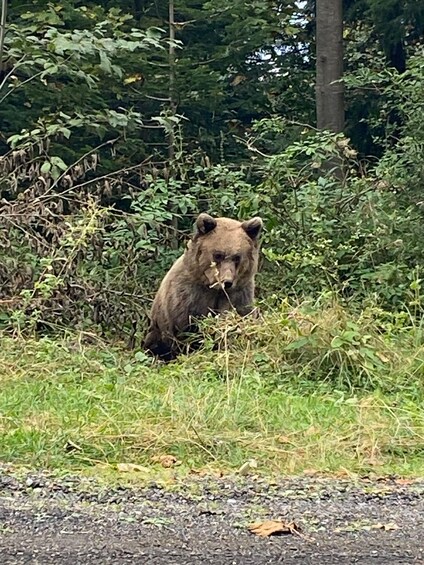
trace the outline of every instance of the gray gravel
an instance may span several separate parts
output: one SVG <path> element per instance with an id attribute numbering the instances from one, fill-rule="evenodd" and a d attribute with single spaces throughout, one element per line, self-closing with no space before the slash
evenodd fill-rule
<path id="1" fill-rule="evenodd" d="M 57 478 L 41 473 L 17 477 L 11 470 L 0 469 L 0 564 L 7 564 L 171 564 L 219 564 L 267 565 L 271 563 L 334 564 L 352 563 L 371 564 L 424 563 L 423 539 L 424 535 L 424 480 L 406 484 L 395 479 L 348 481 L 305 477 L 281 480 L 276 484 L 270 484 L 264 479 L 218 478 L 197 478 L 176 484 L 171 490 L 152 484 L 144 488 L 104 488 L 94 480 L 73 477 Z M 247 524 L 266 519 L 294 520 L 302 529 L 302 536 L 284 535 L 262 539 L 250 533 Z"/>

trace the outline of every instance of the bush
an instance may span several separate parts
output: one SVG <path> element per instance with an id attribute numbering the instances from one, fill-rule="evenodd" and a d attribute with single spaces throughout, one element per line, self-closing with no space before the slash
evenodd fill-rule
<path id="1" fill-rule="evenodd" d="M 278 304 L 283 296 L 304 298 L 330 291 L 353 305 L 370 303 L 401 310 L 407 307 L 415 316 L 421 313 L 421 284 L 424 255 L 423 187 L 424 119 L 421 98 L 422 58 L 419 54 L 411 59 L 408 71 L 401 75 L 389 70 L 376 76 L 367 70 L 345 80 L 351 89 L 368 82 L 379 87 L 387 113 L 395 106 L 403 118 L 394 141 L 392 129 L 381 142 L 385 150 L 379 162 L 372 164 L 359 161 L 355 150 L 344 136 L 321 132 L 276 118 L 257 121 L 245 143 L 253 156 L 250 164 L 236 169 L 224 164 L 212 166 L 201 152 L 189 154 L 181 151 L 173 164 L 172 175 L 166 167 L 158 169 L 152 163 L 111 172 L 99 178 L 92 177 L 100 154 L 116 151 L 111 145 L 89 153 L 68 168 L 59 157 L 49 156 L 56 170 L 45 167 L 49 143 L 64 134 L 55 130 L 41 139 L 25 140 L 1 160 L 2 179 L 0 185 L 5 197 L 0 205 L 0 295 L 3 325 L 20 331 L 70 326 L 130 336 L 131 344 L 143 329 L 146 312 L 161 277 L 181 251 L 198 211 L 243 218 L 258 214 L 264 218 L 266 228 L 263 240 L 263 264 L 258 280 L 258 295 L 271 306 L 274 294 Z"/>
<path id="2" fill-rule="evenodd" d="M 216 319 L 207 318 L 202 325 L 204 347 L 202 351 L 186 359 L 184 363 L 189 374 L 195 368 L 200 374 L 231 380 L 256 376 L 269 382 L 272 387 L 300 383 L 311 390 L 322 383 L 329 383 L 332 389 L 348 391 L 364 391 L 379 390 L 385 393 L 401 393 L 405 390 L 422 390 L 424 365 L 423 327 L 405 313 L 392 313 L 370 306 L 355 313 L 343 307 L 333 294 L 323 294 L 317 302 L 308 301 L 292 306 L 288 300 L 267 311 L 258 321 L 253 321 L 248 317 L 241 319 L 234 312 Z M 213 357 L 209 354 L 212 348 L 216 350 Z"/>

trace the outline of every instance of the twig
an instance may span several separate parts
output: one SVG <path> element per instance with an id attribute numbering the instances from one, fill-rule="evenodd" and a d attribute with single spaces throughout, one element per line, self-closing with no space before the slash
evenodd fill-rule
<path id="1" fill-rule="evenodd" d="M 88 151 L 78 159 L 63 172 L 53 183 L 49 188 L 43 195 L 44 196 L 53 190 L 58 184 L 63 177 L 79 163 L 91 154 L 97 151 L 106 145 L 110 145 L 116 142 L 119 138 L 119 136 L 115 138 L 107 141 Z"/>
<path id="2" fill-rule="evenodd" d="M 96 183 L 100 181 L 114 176 L 115 175 L 139 168 L 144 165 L 150 160 L 151 156 L 150 156 L 143 161 L 143 162 L 133 166 L 129 167 L 125 167 L 116 171 L 106 174 L 73 186 L 59 193 L 61 197 L 66 194 L 73 191 L 81 188 L 88 185 Z M 46 193 L 39 196 L 32 202 L 39 202 L 45 199 L 47 200 L 52 199 L 57 195 L 50 195 Z"/>
<path id="3" fill-rule="evenodd" d="M 26 84 L 39 76 L 45 72 L 44 70 L 43 70 L 33 75 L 24 81 L 14 88 L 10 89 L 0 100 L 1 104 L 9 95 L 13 93 L 19 88 L 25 84 Z M 13 70 L 17 69 L 15 67 Z M 8 76 L 10 76 L 10 72 Z"/>
<path id="4" fill-rule="evenodd" d="M 199 441 L 199 443 L 195 442 L 192 440 L 190 441 L 194 444 L 197 445 L 207 453 L 213 460 L 217 459 L 215 455 L 204 445 L 203 440 L 202 440 L 194 426 L 190 423 L 189 425 L 190 427 L 197 437 Z"/>
<path id="5" fill-rule="evenodd" d="M 20 63 L 24 61 L 24 57 L 21 58 L 21 59 L 17 61 L 17 62 L 4 77 L 1 83 L 0 84 L 0 92 L 6 83 L 7 81 L 10 77 L 16 70 L 19 66 Z"/>
<path id="6" fill-rule="evenodd" d="M 2 5 L 1 9 L 2 9 L 0 21 L 0 72 L 4 71 L 3 70 L 3 61 L 4 45 L 6 29 L 7 11 L 7 0 L 2 0 Z"/>

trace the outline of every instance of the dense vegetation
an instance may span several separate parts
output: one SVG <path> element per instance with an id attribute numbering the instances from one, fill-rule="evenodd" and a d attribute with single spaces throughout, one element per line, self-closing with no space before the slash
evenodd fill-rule
<path id="1" fill-rule="evenodd" d="M 281 420 L 293 417 L 292 402 L 304 416 L 290 427 L 293 436 L 325 419 L 328 434 L 340 406 L 350 406 L 345 425 L 318 466 L 336 468 L 341 462 L 329 459 L 337 444 L 351 458 L 355 443 L 357 468 L 378 445 L 383 459 L 422 448 L 422 421 L 417 408 L 423 399 L 422 268 L 424 256 L 424 53 L 423 48 L 424 4 L 413 0 L 344 0 L 344 132 L 316 129 L 315 104 L 316 37 L 315 2 L 252 0 L 92 0 L 15 0 L 8 3 L 0 65 L 0 323 L 5 383 L 0 408 L 7 415 L 6 456 L 46 464 L 46 445 L 53 441 L 60 461 L 64 440 L 77 444 L 68 453 L 92 460 L 136 456 L 134 414 L 120 409 L 146 403 L 146 441 L 155 453 L 163 449 L 184 453 L 198 463 L 206 458 L 238 464 L 253 453 L 280 453 Z M 159 280 L 181 250 L 198 211 L 243 218 L 259 214 L 265 221 L 261 272 L 258 278 L 258 299 L 265 317 L 260 324 L 230 317 L 204 326 L 204 350 L 167 368 L 153 367 L 140 351 L 135 355 L 111 350 L 98 358 L 96 348 L 85 350 L 85 341 L 117 338 L 137 347 L 146 328 L 146 315 Z M 93 426 L 106 426 L 96 404 L 101 397 L 110 439 L 93 434 Z M 132 388 L 139 378 L 144 378 L 150 401 Z M 366 431 L 374 424 L 385 430 L 382 443 Z M 63 390 L 69 391 L 63 414 L 55 414 Z M 375 394 L 371 401 L 345 397 L 346 390 L 360 395 Z M 186 394 L 199 406 L 194 422 Z M 57 376 L 49 389 L 41 375 Z M 222 437 L 214 447 L 211 438 L 222 430 Z M 345 433 L 352 439 L 347 447 L 340 439 Z M 81 369 L 87 359 L 96 370 Z M 167 434 L 153 434 L 166 423 Z"/>
<path id="2" fill-rule="evenodd" d="M 75 0 L 46 3 L 35 0 L 10 4 L 6 26 L 0 101 L 1 137 L 1 190 L 0 277 L 4 326 L 42 330 L 74 326 L 126 334 L 136 323 L 141 332 L 152 291 L 190 229 L 193 216 L 200 210 L 242 218 L 258 213 L 265 219 L 264 262 L 260 284 L 260 297 L 316 295 L 330 288 L 355 304 L 370 298 L 390 308 L 416 302 L 420 287 L 422 255 L 422 210 L 424 121 L 422 97 L 423 55 L 421 42 L 424 14 L 417 3 L 348 2 L 345 7 L 346 135 L 314 130 L 314 3 L 275 2 L 270 10 L 268 1 L 235 2 L 230 9 L 224 2 L 179 1 L 175 6 L 175 40 L 169 39 L 168 2 L 82 2 Z M 342 176 L 333 174 L 326 164 L 332 156 L 342 160 Z"/>

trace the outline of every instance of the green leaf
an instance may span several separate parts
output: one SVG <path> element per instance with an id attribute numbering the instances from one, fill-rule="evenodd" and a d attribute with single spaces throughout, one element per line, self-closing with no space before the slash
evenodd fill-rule
<path id="1" fill-rule="evenodd" d="M 54 181 L 58 180 L 61 174 L 61 172 L 59 168 L 53 165 L 51 171 L 51 177 L 52 177 Z"/>
<path id="2" fill-rule="evenodd" d="M 111 62 L 109 58 L 104 51 L 100 51 L 99 55 L 100 57 L 100 65 L 99 65 L 102 70 L 108 74 L 112 74 L 112 67 Z"/>
<path id="3" fill-rule="evenodd" d="M 296 350 L 301 348 L 309 344 L 310 344 L 310 338 L 306 336 L 304 336 L 294 341 L 287 345 L 285 349 L 288 351 L 292 350 Z"/>
<path id="4" fill-rule="evenodd" d="M 60 170 L 64 171 L 68 169 L 68 167 L 61 158 L 56 156 L 52 156 L 50 159 L 51 162 L 53 166 L 58 168 Z"/>
<path id="5" fill-rule="evenodd" d="M 344 346 L 346 342 L 339 336 L 335 336 L 332 340 L 331 343 L 331 347 L 334 349 L 339 349 L 343 347 L 343 344 Z"/>
<path id="6" fill-rule="evenodd" d="M 48 174 L 50 171 L 52 166 L 50 162 L 46 162 L 41 166 L 40 171 L 43 174 Z"/>

